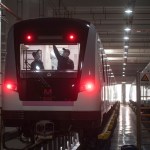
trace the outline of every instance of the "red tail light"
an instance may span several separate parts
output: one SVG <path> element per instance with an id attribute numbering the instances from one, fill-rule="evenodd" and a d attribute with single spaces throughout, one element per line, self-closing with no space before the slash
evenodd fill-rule
<path id="1" fill-rule="evenodd" d="M 5 85 L 6 89 L 10 90 L 17 91 L 17 85 L 12 83 L 6 83 Z"/>
<path id="2" fill-rule="evenodd" d="M 95 88 L 95 86 L 93 82 L 91 81 L 89 81 L 87 82 L 82 85 L 81 84 L 80 91 L 89 91 L 89 92 L 94 90 Z"/>
<path id="3" fill-rule="evenodd" d="M 94 84 L 91 82 L 89 82 L 85 84 L 85 89 L 88 91 L 92 91 L 94 88 Z"/>

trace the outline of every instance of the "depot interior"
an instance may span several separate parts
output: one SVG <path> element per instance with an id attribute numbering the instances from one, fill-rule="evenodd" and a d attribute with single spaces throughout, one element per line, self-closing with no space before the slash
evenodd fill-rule
<path id="1" fill-rule="evenodd" d="M 17 0 L 9 1 L 5 0 L 1 0 L 1 12 L 0 10 L 1 18 L 1 60 L 2 64 L 1 72 L 4 72 L 4 67 L 6 55 L 7 54 L 6 49 L 7 34 L 12 24 L 20 20 L 32 18 L 45 17 L 52 17 L 75 18 L 87 20 L 91 22 L 95 25 L 100 37 L 105 53 L 105 58 L 107 61 L 107 67 L 110 78 L 114 78 L 116 87 L 118 92 L 115 95 L 115 99 L 117 99 L 124 103 L 129 101 L 131 95 L 129 93 L 131 85 L 135 80 L 137 75 L 137 72 L 141 72 L 146 66 L 149 62 L 150 56 L 150 50 L 149 52 L 150 44 L 149 40 L 150 38 L 150 19 L 150 4 L 149 0 L 129 0 L 125 1 L 115 0 L 105 0 L 99 1 L 95 0 L 91 1 L 81 1 L 53 0 Z M 56 64 L 55 59 L 52 63 L 54 64 L 53 67 L 55 68 Z M 78 56 L 75 61 L 76 61 L 76 67 L 78 64 Z M 136 99 L 136 94 L 134 95 L 135 99 Z M 53 57 L 53 54 L 50 55 Z M 135 88 L 131 88 L 135 90 Z"/>
<path id="2" fill-rule="evenodd" d="M 7 51 L 6 52 L 7 35 L 10 28 L 13 24 L 21 20 L 33 18 L 46 17 L 51 17 L 74 18 L 83 19 L 92 22 L 95 26 L 99 35 L 104 51 L 104 57 L 107 62 L 107 70 L 110 80 L 116 81 L 109 91 L 109 97 L 104 97 L 111 101 L 118 100 L 122 103 L 128 103 L 131 98 L 135 102 L 137 98 L 137 91 L 135 83 L 139 72 L 142 72 L 149 63 L 150 61 L 150 0 L 92 0 L 23 0 L 0 0 L 1 9 L 0 10 L 0 15 L 1 23 L 0 21 L 1 42 L 0 46 L 1 54 L 0 52 L 1 66 L 1 78 L 3 75 Z M 120 110 L 120 123 L 118 128 L 120 132 L 116 133 L 116 138 L 118 142 L 118 134 L 121 134 L 123 129 L 122 125 L 126 125 L 122 120 L 123 117 L 127 124 L 127 125 L 131 126 L 129 120 L 134 122 L 134 118 L 130 117 L 130 112 L 129 108 L 126 109 L 122 107 L 125 111 Z M 150 90 L 149 86 L 143 86 L 141 89 L 141 93 L 143 93 L 141 100 L 149 100 L 150 94 L 149 90 Z M 76 57 L 71 56 L 75 63 L 75 71 L 78 65 L 78 59 L 79 49 L 80 45 L 74 45 L 70 48 L 76 47 L 78 50 L 74 53 Z M 56 69 L 57 63 L 53 53 L 50 53 L 51 61 L 51 66 L 45 66 L 49 69 Z M 40 49 L 40 46 L 37 48 L 36 45 L 30 45 L 30 46 L 22 44 L 21 46 L 23 46 L 30 50 L 28 60 L 30 64 L 32 51 L 36 46 L 36 49 Z M 21 62 L 25 60 L 23 49 L 20 48 L 21 54 Z M 150 76 L 143 76 L 143 80 L 145 80 L 149 85 Z M 59 45 L 58 49 L 69 48 L 68 45 Z M 51 49 L 53 45 L 45 45 L 45 49 Z M 23 63 L 20 69 L 25 70 Z M 41 57 L 47 57 L 45 54 Z M 113 90 L 114 86 L 117 90 Z M 124 136 L 123 134 L 123 144 L 124 142 Z M 44 59 L 49 60 L 49 57 Z M 133 138 L 131 136 L 131 143 Z M 132 130 L 130 127 L 131 133 L 134 128 Z"/>

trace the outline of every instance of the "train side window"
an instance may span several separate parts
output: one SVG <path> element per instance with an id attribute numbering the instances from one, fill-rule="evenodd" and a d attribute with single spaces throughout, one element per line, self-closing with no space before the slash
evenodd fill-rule
<path id="1" fill-rule="evenodd" d="M 38 52 L 39 54 L 39 59 L 43 64 L 43 69 L 41 70 L 55 71 L 59 70 L 60 72 L 59 68 L 60 62 L 59 63 L 58 57 L 54 50 L 54 46 L 53 44 L 49 45 L 48 44 L 44 45 L 30 45 L 20 44 L 20 69 L 23 70 L 31 71 L 31 65 L 34 60 L 34 58 L 33 54 Z M 55 46 L 57 49 L 60 56 L 63 56 L 64 51 L 69 51 L 69 61 L 66 63 L 70 62 L 72 63 L 73 61 L 73 67 L 71 67 L 67 69 L 62 70 L 64 69 L 60 70 L 66 72 L 66 70 L 70 70 L 77 71 L 78 69 L 79 59 L 80 45 L 78 42 L 77 44 L 69 45 L 65 44 L 59 45 L 55 45 Z M 72 59 L 72 62 L 71 61 Z M 62 65 L 62 62 L 61 63 Z"/>

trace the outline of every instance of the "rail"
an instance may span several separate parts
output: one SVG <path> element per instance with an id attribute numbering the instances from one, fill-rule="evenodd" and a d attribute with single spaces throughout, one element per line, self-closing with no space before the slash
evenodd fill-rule
<path id="1" fill-rule="evenodd" d="M 55 133 L 47 138 L 41 137 L 37 140 L 34 143 L 29 140 L 31 139 L 21 140 L 19 133 L 15 129 L 13 132 L 5 133 L 4 135 L 3 148 L 5 148 L 7 150 L 34 150 L 38 149 L 49 150 L 62 150 L 66 149 L 71 150 L 69 149 L 74 149 L 74 150 L 78 148 L 80 144 L 79 145 L 79 140 L 78 133 L 74 132 L 62 133 L 58 133 L 60 132 Z M 18 145 L 23 145 L 19 147 L 18 146 L 14 144 L 10 147 L 10 143 L 12 143 L 12 141 L 16 143 L 21 143 Z"/>

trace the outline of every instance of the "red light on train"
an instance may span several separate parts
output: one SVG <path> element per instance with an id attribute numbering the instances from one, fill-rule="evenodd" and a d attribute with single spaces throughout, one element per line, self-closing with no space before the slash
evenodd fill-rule
<path id="1" fill-rule="evenodd" d="M 75 41 L 76 39 L 76 35 L 72 33 L 67 35 L 69 36 L 67 37 L 69 41 Z"/>
<path id="2" fill-rule="evenodd" d="M 9 82 L 6 86 L 7 89 L 12 89 L 12 84 L 9 84 Z"/>
<path id="3" fill-rule="evenodd" d="M 33 40 L 33 36 L 31 34 L 27 34 L 29 35 L 26 35 L 26 40 L 28 41 L 32 41 Z"/>
<path id="4" fill-rule="evenodd" d="M 72 40 L 74 40 L 75 36 L 74 38 L 74 35 L 70 34 L 72 35 L 69 35 L 69 39 Z"/>
<path id="5" fill-rule="evenodd" d="M 94 84 L 91 82 L 89 82 L 85 84 L 85 90 L 89 91 L 93 91 L 94 89 Z"/>
<path id="6" fill-rule="evenodd" d="M 85 83 L 80 87 L 80 91 L 86 91 L 90 92 L 94 90 L 95 88 L 95 86 L 93 82 L 91 81 L 89 81 Z"/>
<path id="7" fill-rule="evenodd" d="M 5 87 L 6 85 L 6 89 L 10 90 L 17 91 L 17 86 L 15 84 L 11 83 L 6 83 Z"/>

